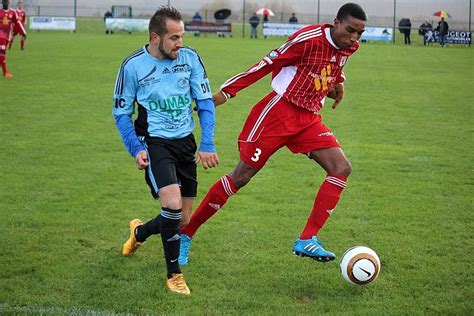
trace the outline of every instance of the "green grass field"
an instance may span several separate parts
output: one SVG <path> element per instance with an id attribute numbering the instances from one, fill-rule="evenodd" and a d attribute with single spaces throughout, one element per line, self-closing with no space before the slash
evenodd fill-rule
<path id="1" fill-rule="evenodd" d="M 124 258 L 120 253 L 122 244 L 128 237 L 128 221 L 133 218 L 149 219 L 159 212 L 159 203 L 152 200 L 146 185 L 120 141 L 111 113 L 113 88 L 117 71 L 122 59 L 146 42 L 147 34 L 116 34 L 107 37 L 99 26 L 81 22 L 77 33 L 49 32 L 30 32 L 25 51 L 19 51 L 17 37 L 14 49 L 8 52 L 8 69 L 17 76 L 12 80 L 0 79 L 0 161 L 1 171 L 0 194 L 0 314 L 108 315 L 112 314 L 233 315 L 259 314 L 410 315 L 474 315 L 473 240 L 473 163 L 474 147 L 473 90 L 474 56 L 472 48 L 451 46 L 446 48 L 384 44 L 364 44 L 344 69 L 347 75 L 346 97 L 336 111 L 328 106 L 322 111 L 325 123 L 335 132 L 353 165 L 353 171 L 341 202 L 319 237 L 340 257 L 348 247 L 367 244 L 378 253 L 382 263 L 381 275 L 373 284 L 363 287 L 348 285 L 339 274 L 338 262 L 323 264 L 293 256 L 290 248 L 305 223 L 318 188 L 325 175 L 321 168 L 306 158 L 283 149 L 274 156 L 260 174 L 198 232 L 191 249 L 191 263 L 183 270 L 193 295 L 186 297 L 170 294 L 165 287 L 165 269 L 160 238 L 151 238 L 134 257 Z M 240 38 L 186 37 L 185 44 L 195 47 L 203 57 L 214 91 L 225 80 L 259 60 L 266 52 L 282 43 L 282 38 L 255 41 Z M 199 169 L 198 201 L 218 178 L 231 170 L 238 160 L 236 138 L 251 106 L 269 91 L 267 77 L 217 110 L 216 143 L 221 161 L 219 168 L 207 171 Z"/>

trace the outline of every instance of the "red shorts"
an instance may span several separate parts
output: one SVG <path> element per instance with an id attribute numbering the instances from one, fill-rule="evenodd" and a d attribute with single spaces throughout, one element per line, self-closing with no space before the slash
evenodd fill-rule
<path id="1" fill-rule="evenodd" d="M 20 34 L 20 30 L 22 30 L 16 25 L 18 25 L 17 23 L 13 29 L 11 38 L 12 38 Z M 25 25 L 22 26 L 26 29 Z"/>
<path id="2" fill-rule="evenodd" d="M 254 106 L 250 113 L 238 138 L 238 145 L 240 153 L 240 159 L 254 168 L 261 169 L 272 154 L 285 145 L 294 153 L 300 153 L 307 154 L 315 150 L 336 147 L 340 147 L 339 143 L 331 131 L 321 121 L 321 116 L 291 104 L 284 100 L 276 92 L 272 92 Z"/>

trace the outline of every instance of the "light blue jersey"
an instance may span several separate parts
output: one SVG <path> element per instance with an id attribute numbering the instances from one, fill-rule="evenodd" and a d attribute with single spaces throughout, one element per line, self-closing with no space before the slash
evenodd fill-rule
<path id="1" fill-rule="evenodd" d="M 123 61 L 116 80 L 113 105 L 113 115 L 117 117 L 121 115 L 131 116 L 134 112 L 134 103 L 138 103 L 138 114 L 135 124 L 136 136 L 144 136 L 159 137 L 167 139 L 180 139 L 190 134 L 195 126 L 192 114 L 192 100 L 201 100 L 212 99 L 209 82 L 202 62 L 196 51 L 185 46 L 179 50 L 177 59 L 158 59 L 149 54 L 146 45 Z"/>

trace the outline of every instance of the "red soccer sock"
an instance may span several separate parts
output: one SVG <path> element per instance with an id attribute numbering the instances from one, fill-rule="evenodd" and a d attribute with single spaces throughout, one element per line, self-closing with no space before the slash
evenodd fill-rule
<path id="1" fill-rule="evenodd" d="M 4 55 L 0 55 L 0 66 L 2 69 L 2 70 L 4 77 L 7 72 L 6 63 L 6 59 Z"/>
<path id="2" fill-rule="evenodd" d="M 203 224 L 223 206 L 227 201 L 229 197 L 237 193 L 237 189 L 231 177 L 226 175 L 220 178 L 210 189 L 193 214 L 188 225 L 181 228 L 181 233 L 185 234 L 192 238 L 200 226 Z"/>
<path id="3" fill-rule="evenodd" d="M 314 203 L 313 208 L 306 225 L 300 236 L 300 239 L 309 239 L 316 235 L 323 226 L 335 208 L 339 200 L 346 183 L 347 178 L 340 176 L 332 176 L 328 175 L 322 184 L 319 190 Z"/>
<path id="4" fill-rule="evenodd" d="M 10 50 L 12 46 L 13 42 L 13 38 L 10 42 L 9 40 L 8 47 L 9 51 Z"/>
<path id="5" fill-rule="evenodd" d="M 25 40 L 23 39 L 21 39 L 20 43 L 22 51 L 24 48 Z"/>

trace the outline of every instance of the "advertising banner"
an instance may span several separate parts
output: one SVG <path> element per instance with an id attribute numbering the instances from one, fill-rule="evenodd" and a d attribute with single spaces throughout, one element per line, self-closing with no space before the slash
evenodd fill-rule
<path id="1" fill-rule="evenodd" d="M 214 33 L 230 33 L 232 32 L 232 28 L 231 23 L 227 23 L 205 22 L 200 22 L 189 21 L 185 22 L 185 31 L 190 32 Z"/>
<path id="2" fill-rule="evenodd" d="M 393 35 L 393 30 L 392 28 L 380 27 L 366 27 L 365 30 L 360 39 L 360 41 L 392 41 Z"/>
<path id="3" fill-rule="evenodd" d="M 309 25 L 310 24 L 298 24 L 276 23 L 263 23 L 263 35 L 266 36 L 284 36 L 288 37 L 298 30 Z"/>
<path id="4" fill-rule="evenodd" d="M 445 39 L 445 43 L 458 44 L 463 44 L 470 45 L 472 40 L 472 36 L 471 32 L 467 31 L 463 31 L 451 30 L 452 31 L 448 31 L 448 33 Z M 433 42 L 439 43 L 439 32 L 434 30 L 427 30 L 425 33 L 425 39 L 427 43 L 435 43 Z"/>
<path id="5" fill-rule="evenodd" d="M 136 19 L 116 18 L 107 18 L 105 22 L 106 29 L 112 31 L 121 30 L 129 32 L 129 33 L 134 32 L 143 32 L 148 31 L 149 19 Z"/>
<path id="6" fill-rule="evenodd" d="M 46 17 L 36 16 L 29 18 L 29 28 L 32 30 L 59 30 L 76 31 L 76 18 L 72 17 Z"/>

